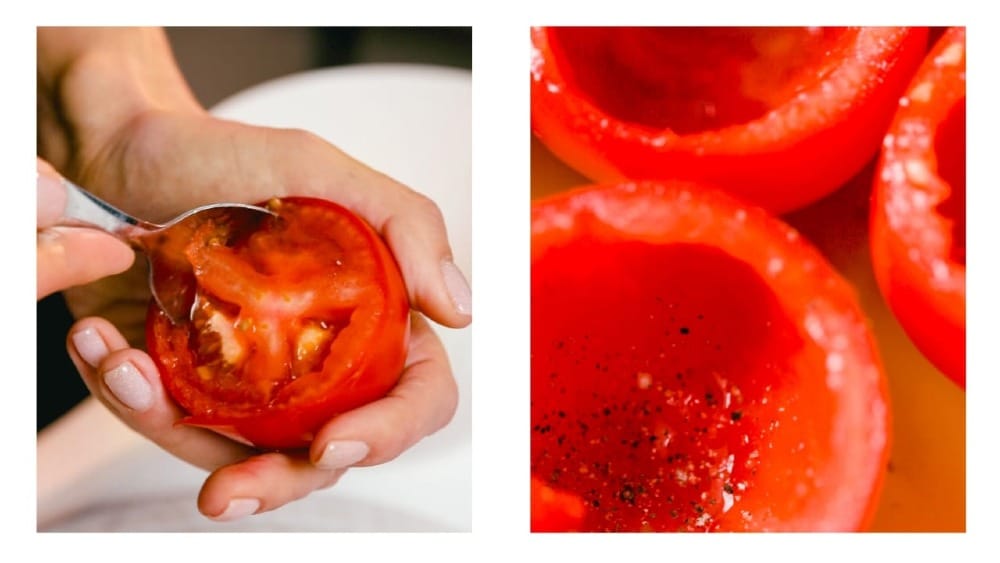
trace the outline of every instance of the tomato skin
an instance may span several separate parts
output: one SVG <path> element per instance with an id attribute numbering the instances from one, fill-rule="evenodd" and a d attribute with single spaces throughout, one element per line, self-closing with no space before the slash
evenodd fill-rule
<path id="1" fill-rule="evenodd" d="M 308 446 L 319 428 L 338 414 L 381 398 L 396 384 L 403 369 L 409 334 L 409 304 L 401 274 L 387 246 L 368 224 L 338 204 L 315 198 L 289 197 L 264 203 L 279 215 L 247 240 L 234 245 L 235 250 L 200 245 L 197 240 L 188 248 L 198 277 L 198 289 L 211 315 L 226 315 L 224 323 L 211 318 L 200 325 L 195 311 L 190 319 L 175 326 L 152 300 L 147 318 L 147 348 L 160 370 L 165 389 L 187 414 L 181 423 L 209 428 L 234 439 L 267 449 L 294 449 Z M 239 352 L 238 367 L 224 367 L 226 346 L 217 343 L 228 339 Z M 288 302 L 293 304 L 302 295 L 309 295 L 309 305 L 299 310 L 281 310 Z M 337 319 L 327 335 L 311 317 Z M 311 353 L 318 354 L 312 364 L 296 364 Z M 228 336 L 222 337 L 213 323 L 220 323 Z M 334 263 L 344 269 L 326 268 L 324 261 Z M 311 334 L 316 334 L 316 344 L 309 348 Z M 281 350 L 285 355 L 276 356 L 268 350 Z M 268 310 L 264 303 L 278 303 Z"/>
<path id="2" fill-rule="evenodd" d="M 710 103 L 712 117 L 733 106 L 729 121 L 685 124 L 680 132 L 669 125 L 691 114 L 677 91 L 690 82 L 706 83 L 710 89 L 713 66 L 686 62 L 703 60 L 689 52 L 714 46 L 707 39 L 698 39 L 686 53 L 682 42 L 663 39 L 678 28 L 657 31 L 646 28 L 584 29 L 534 28 L 531 80 L 532 128 L 535 135 L 558 157 L 595 182 L 610 183 L 632 179 L 683 179 L 715 185 L 745 200 L 781 214 L 820 199 L 848 180 L 874 155 L 899 97 L 920 61 L 926 45 L 926 28 L 846 28 L 837 36 L 810 49 L 828 49 L 828 54 L 791 71 L 792 83 L 758 88 L 763 92 L 782 90 L 783 96 L 759 105 L 755 113 L 737 93 L 738 88 L 722 88 L 706 96 L 722 96 L 718 104 Z M 592 69 L 578 68 L 567 62 L 570 49 L 595 49 L 598 55 L 579 56 L 581 68 L 598 56 L 605 56 L 645 83 L 638 91 L 667 88 L 665 107 L 678 106 L 669 119 L 619 115 L 622 110 L 595 99 L 590 90 L 600 92 L 600 79 L 583 90 L 581 76 Z M 649 41 L 668 51 L 666 62 L 656 60 L 645 43 L 633 48 L 617 46 L 634 39 L 635 34 L 664 34 Z M 741 46 L 741 30 L 689 30 L 682 33 L 721 33 Z M 613 93 L 632 81 L 616 75 L 606 80 L 605 88 Z M 731 60 L 724 51 L 718 60 L 722 67 Z M 737 77 L 741 67 L 732 62 L 733 75 Z M 576 34 L 562 41 L 559 34 Z M 766 64 L 759 75 L 768 76 Z M 621 107 L 634 106 L 631 100 Z"/>
<path id="3" fill-rule="evenodd" d="M 702 185 L 674 181 L 586 187 L 535 202 L 532 211 L 532 477 L 559 493 L 580 498 L 586 509 L 580 531 L 851 531 L 864 529 L 874 516 L 889 451 L 890 421 L 887 384 L 870 329 L 852 289 L 814 248 L 778 219 Z M 549 515 L 554 509 L 533 500 L 533 508 Z"/>
<path id="4" fill-rule="evenodd" d="M 871 219 L 871 244 L 873 265 L 881 291 L 908 335 L 928 359 L 949 378 L 965 389 L 965 28 L 949 28 L 928 54 L 904 96 L 885 140 L 874 183 Z"/>

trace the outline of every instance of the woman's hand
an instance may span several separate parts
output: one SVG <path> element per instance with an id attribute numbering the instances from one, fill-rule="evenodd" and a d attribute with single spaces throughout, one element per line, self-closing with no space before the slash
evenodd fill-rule
<path id="1" fill-rule="evenodd" d="M 94 229 L 58 226 L 66 203 L 66 191 L 57 172 L 45 161 L 38 159 L 37 202 L 37 298 L 41 299 L 54 292 L 93 281 L 125 271 L 133 263 L 134 253 L 127 245 L 109 234 Z"/>
<path id="2" fill-rule="evenodd" d="M 163 221 L 195 206 L 218 201 L 256 202 L 287 195 L 315 196 L 338 202 L 368 221 L 386 240 L 401 268 L 414 312 L 409 352 L 403 377 L 387 397 L 333 419 L 318 432 L 308 455 L 261 453 L 207 430 L 174 425 L 183 415 L 165 393 L 151 358 L 140 350 L 149 295 L 143 263 L 120 275 L 66 292 L 67 304 L 79 320 L 68 337 L 69 352 L 91 392 L 127 424 L 176 456 L 211 471 L 199 498 L 199 509 L 211 518 L 230 519 L 279 507 L 314 490 L 334 484 L 347 467 L 387 462 L 452 419 L 457 403 L 457 388 L 442 344 L 422 315 L 448 327 L 465 327 L 471 320 L 471 295 L 465 278 L 453 262 L 441 212 L 431 200 L 358 162 L 317 136 L 301 131 L 255 127 L 213 118 L 196 105 L 185 86 L 173 83 L 171 66 L 120 61 L 121 50 L 102 49 L 75 58 L 72 63 L 50 65 L 58 81 L 40 70 L 40 92 L 52 87 L 52 104 L 39 103 L 40 154 L 49 156 L 68 176 L 126 212 L 154 221 Z M 146 30 L 141 38 L 131 38 L 133 51 L 150 53 L 164 48 L 165 41 Z M 99 31 L 100 42 L 116 44 L 124 40 Z M 60 60 L 58 50 L 45 59 Z M 39 30 L 40 44 L 49 31 Z"/>

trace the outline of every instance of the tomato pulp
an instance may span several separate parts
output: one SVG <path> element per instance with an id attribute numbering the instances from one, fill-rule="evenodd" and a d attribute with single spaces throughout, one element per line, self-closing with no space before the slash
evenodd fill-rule
<path id="1" fill-rule="evenodd" d="M 899 104 L 899 109 L 885 139 L 874 185 L 871 221 L 873 267 L 880 287 L 893 312 L 915 344 L 931 362 L 961 387 L 965 388 L 965 239 L 966 215 L 965 28 L 951 28 L 945 32 L 928 55 Z"/>
<path id="2" fill-rule="evenodd" d="M 535 202 L 532 212 L 532 308 L 531 459 L 534 530 L 575 529 L 586 531 L 857 530 L 865 527 L 873 515 L 887 460 L 890 428 L 886 382 L 871 333 L 851 287 L 796 232 L 761 209 L 742 205 L 724 195 L 695 184 L 667 182 L 584 188 Z M 577 521 L 575 503 L 564 495 L 572 495 L 586 510 Z"/>
<path id="3" fill-rule="evenodd" d="M 685 179 L 710 183 L 773 212 L 786 212 L 821 198 L 848 180 L 875 154 L 898 99 L 925 52 L 927 32 L 924 28 L 540 28 L 532 30 L 532 130 L 555 155 L 598 183 L 634 179 Z"/>
<path id="4" fill-rule="evenodd" d="M 206 222 L 195 233 L 186 249 L 196 283 L 190 317 L 175 325 L 153 301 L 147 320 L 147 345 L 170 395 L 190 415 L 181 422 L 210 428 L 262 448 L 293 448 L 307 446 L 320 426 L 338 414 L 380 398 L 396 384 L 403 368 L 409 327 L 408 300 L 399 269 L 387 247 L 371 227 L 343 207 L 324 200 L 291 196 L 265 203 L 278 216 L 265 220 L 257 231 L 229 241 L 225 226 Z"/>

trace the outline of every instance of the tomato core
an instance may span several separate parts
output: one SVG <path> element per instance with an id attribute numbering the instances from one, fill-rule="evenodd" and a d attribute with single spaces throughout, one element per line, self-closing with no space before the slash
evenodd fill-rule
<path id="1" fill-rule="evenodd" d="M 554 56 L 561 61 L 566 83 L 608 114 L 623 121 L 655 129 L 669 129 L 679 134 L 695 133 L 753 121 L 824 78 L 837 57 L 830 56 L 851 40 L 852 33 L 840 28 L 550 28 L 549 39 Z"/>

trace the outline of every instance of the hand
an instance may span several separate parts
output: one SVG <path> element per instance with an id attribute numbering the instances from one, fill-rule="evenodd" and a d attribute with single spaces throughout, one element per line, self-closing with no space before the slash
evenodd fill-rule
<path id="1" fill-rule="evenodd" d="M 70 354 L 91 391 L 127 424 L 178 457 L 211 471 L 198 500 L 203 514 L 224 519 L 275 508 L 335 482 L 348 466 L 378 464 L 394 458 L 425 436 L 441 428 L 452 418 L 457 402 L 457 389 L 440 341 L 420 314 L 414 314 L 409 356 L 400 382 L 385 398 L 335 418 L 320 430 L 307 457 L 278 453 L 262 454 L 207 430 L 174 425 L 183 415 L 166 394 L 150 356 L 128 344 L 140 342 L 148 295 L 144 272 L 138 267 L 121 276 L 66 293 L 71 309 L 88 316 L 73 327 L 68 343 Z M 413 306 L 442 324 L 459 328 L 469 323 L 469 291 L 452 263 L 442 217 L 433 203 L 396 182 L 365 167 L 314 136 L 300 132 L 251 127 L 200 116 L 154 112 L 121 133 L 105 158 L 90 162 L 80 176 L 84 183 L 129 211 L 158 220 L 194 206 L 216 200 L 257 201 L 293 193 L 319 196 L 340 202 L 366 218 L 385 237 L 400 264 Z M 115 324 L 89 315 L 115 319 Z"/>
<path id="2" fill-rule="evenodd" d="M 37 203 L 37 298 L 41 299 L 51 293 L 125 271 L 133 263 L 134 253 L 127 245 L 109 234 L 93 229 L 62 226 L 57 226 L 66 203 L 66 191 L 57 172 L 45 161 L 38 159 Z"/>
<path id="3" fill-rule="evenodd" d="M 255 202 L 291 194 L 321 197 L 338 202 L 366 219 L 386 240 L 400 265 L 413 308 L 445 326 L 462 327 L 471 321 L 471 296 L 463 275 L 453 263 L 441 214 L 432 201 L 358 162 L 316 136 L 300 131 L 253 127 L 212 118 L 183 95 L 184 89 L 158 83 L 157 87 L 136 88 L 134 82 L 156 65 L 111 63 L 101 51 L 64 71 L 60 80 L 45 81 L 60 86 L 62 121 L 40 117 L 41 154 L 50 154 L 66 174 L 121 209 L 153 221 L 163 221 L 189 208 L 215 201 Z M 199 509 L 210 517 L 225 519 L 270 510 L 336 482 L 348 466 L 375 465 L 392 459 L 427 435 L 444 426 L 452 418 L 457 402 L 457 389 L 441 343 L 421 314 L 413 314 L 409 355 L 400 381 L 387 397 L 333 419 L 320 430 L 308 454 L 260 453 L 207 430 L 174 425 L 182 415 L 165 393 L 150 357 L 140 350 L 148 295 L 143 264 L 138 264 L 126 273 L 65 293 L 71 310 L 80 319 L 68 338 L 69 353 L 92 393 L 126 423 L 176 456 L 211 471 L 199 496 Z M 135 101 L 136 93 L 160 96 L 157 100 Z M 148 49 L 158 41 L 146 38 L 137 43 Z M 106 104 L 108 97 L 129 103 Z"/>

